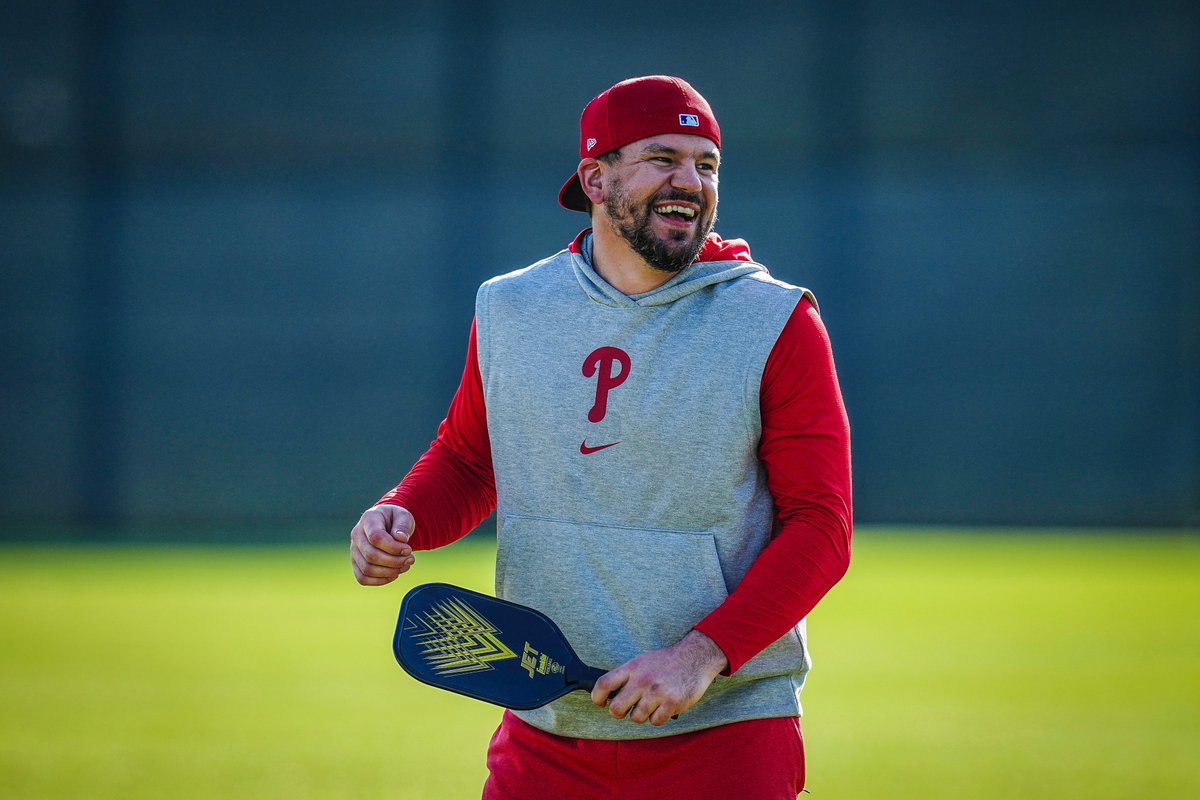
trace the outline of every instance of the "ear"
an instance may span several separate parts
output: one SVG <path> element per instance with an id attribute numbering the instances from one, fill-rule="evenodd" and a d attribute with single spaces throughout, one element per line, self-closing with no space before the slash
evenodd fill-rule
<path id="1" fill-rule="evenodd" d="M 581 186 L 583 191 L 593 205 L 602 205 L 605 199 L 603 168 L 601 162 L 594 158 L 583 158 L 578 166 L 577 171 Z"/>

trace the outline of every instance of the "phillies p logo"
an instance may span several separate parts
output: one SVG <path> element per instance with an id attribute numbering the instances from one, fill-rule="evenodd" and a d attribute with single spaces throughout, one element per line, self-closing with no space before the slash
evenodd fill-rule
<path id="1" fill-rule="evenodd" d="M 628 354 L 616 347 L 606 346 L 597 349 L 586 357 L 582 369 L 583 376 L 587 378 L 597 377 L 595 402 L 588 414 L 589 422 L 598 423 L 606 416 L 608 395 L 610 391 L 625 382 L 631 367 L 631 362 Z"/>

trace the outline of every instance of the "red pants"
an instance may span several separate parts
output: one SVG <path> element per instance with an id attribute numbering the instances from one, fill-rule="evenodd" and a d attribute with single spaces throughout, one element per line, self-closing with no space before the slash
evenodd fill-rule
<path id="1" fill-rule="evenodd" d="M 487 763 L 490 773 L 483 790 L 483 800 L 659 800 L 684 796 L 690 800 L 794 800 L 804 786 L 805 773 L 803 742 L 798 718 L 778 718 L 747 721 L 691 733 L 648 739 L 619 741 L 564 738 L 533 728 L 507 710 L 489 745 Z"/>

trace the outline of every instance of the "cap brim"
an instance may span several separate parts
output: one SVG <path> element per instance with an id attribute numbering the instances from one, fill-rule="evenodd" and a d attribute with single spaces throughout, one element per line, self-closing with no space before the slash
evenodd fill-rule
<path id="1" fill-rule="evenodd" d="M 577 172 L 563 185 L 559 195 L 559 202 L 561 206 L 569 210 L 584 212 L 588 211 L 589 200 L 583 191 Z"/>

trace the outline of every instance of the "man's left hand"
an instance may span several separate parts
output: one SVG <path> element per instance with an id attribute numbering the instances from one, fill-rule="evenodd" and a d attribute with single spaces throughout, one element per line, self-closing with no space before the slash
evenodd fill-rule
<path id="1" fill-rule="evenodd" d="M 591 693 L 592 700 L 599 708 L 608 704 L 609 711 L 615 719 L 624 719 L 627 714 L 631 721 L 640 724 L 647 721 L 656 726 L 664 725 L 674 716 L 686 711 L 698 702 L 714 679 L 728 664 L 726 657 L 713 640 L 697 630 L 692 630 L 675 645 L 644 653 L 603 675 L 596 683 Z"/>

